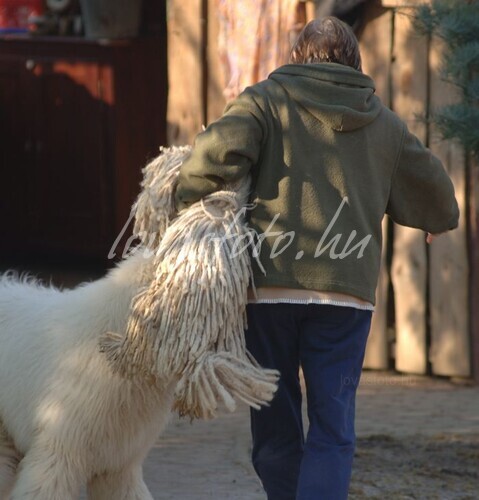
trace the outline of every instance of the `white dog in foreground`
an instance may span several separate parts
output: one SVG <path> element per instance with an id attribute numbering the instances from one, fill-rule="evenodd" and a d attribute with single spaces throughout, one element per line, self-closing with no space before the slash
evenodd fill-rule
<path id="1" fill-rule="evenodd" d="M 129 381 L 112 372 L 98 348 L 99 333 L 107 331 L 124 331 L 130 304 L 140 285 L 144 259 L 140 254 L 123 262 L 105 278 L 69 291 L 62 291 L 4 277 L 0 282 L 0 499 L 67 500 L 77 498 L 81 487 L 87 480 L 89 499 L 139 500 L 152 499 L 142 479 L 142 462 L 167 420 L 172 403 L 174 382 L 153 386 L 141 380 Z"/>
<path id="2" fill-rule="evenodd" d="M 214 416 L 219 400 L 234 410 L 234 397 L 256 407 L 271 400 L 276 388 L 277 372 L 260 369 L 246 354 L 241 330 L 248 268 L 243 262 L 244 277 L 238 278 L 240 270 L 235 267 L 235 279 L 208 280 L 197 285 L 197 272 L 201 272 L 207 247 L 204 238 L 181 236 L 185 226 L 194 230 L 196 222 L 192 219 L 170 224 L 172 196 L 171 180 L 189 149 L 169 149 L 146 168 L 142 192 L 136 205 L 136 223 L 148 232 L 159 228 L 155 243 L 169 241 L 167 250 L 147 257 L 140 251 L 124 260 L 104 278 L 66 291 L 41 286 L 31 279 L 20 279 L 9 273 L 0 278 L 0 500 L 75 500 L 86 483 L 89 498 L 96 500 L 147 500 L 152 498 L 143 480 L 142 463 L 167 421 L 173 405 L 183 414 L 201 418 Z M 207 203 L 194 212 L 199 227 L 208 229 L 209 223 L 215 235 L 222 234 L 219 215 L 225 206 L 223 198 L 216 207 L 215 217 L 202 215 Z M 215 246 L 211 259 L 205 259 L 219 272 L 229 272 L 238 264 Z M 183 295 L 197 303 L 216 301 L 211 314 L 204 315 L 204 308 L 183 307 Z M 162 288 L 163 278 L 168 276 L 163 257 L 174 267 L 179 279 Z M 181 303 L 174 311 L 164 312 L 156 294 Z M 184 327 L 183 321 L 195 325 L 195 331 Z M 234 301 L 221 303 L 222 297 L 236 297 Z M 162 327 L 164 316 L 169 322 L 165 332 Z M 144 244 L 152 234 L 144 234 Z M 171 227 L 174 235 L 167 239 Z M 178 309 L 181 321 L 174 314 Z M 172 260 L 179 251 L 177 262 Z"/>

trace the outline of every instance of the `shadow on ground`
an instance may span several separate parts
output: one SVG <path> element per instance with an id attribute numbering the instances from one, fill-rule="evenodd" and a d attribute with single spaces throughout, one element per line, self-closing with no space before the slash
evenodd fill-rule
<path id="1" fill-rule="evenodd" d="M 428 500 L 474 500 L 478 498 L 479 484 L 479 433 L 458 435 L 450 434 L 439 434 L 427 437 L 419 435 L 396 438 L 389 435 L 372 435 L 358 439 L 350 495 L 351 500 L 415 499 Z"/>

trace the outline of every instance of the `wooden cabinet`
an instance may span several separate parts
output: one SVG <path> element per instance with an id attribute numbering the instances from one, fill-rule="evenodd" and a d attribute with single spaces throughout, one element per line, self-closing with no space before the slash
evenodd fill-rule
<path id="1" fill-rule="evenodd" d="M 166 65 L 164 41 L 160 35 L 133 40 L 106 43 L 76 39 L 3 37 L 0 41 L 0 252 L 3 256 L 12 253 L 94 257 L 105 259 L 112 244 L 128 218 L 130 207 L 138 192 L 142 166 L 157 153 L 159 146 L 165 143 L 166 89 Z"/>

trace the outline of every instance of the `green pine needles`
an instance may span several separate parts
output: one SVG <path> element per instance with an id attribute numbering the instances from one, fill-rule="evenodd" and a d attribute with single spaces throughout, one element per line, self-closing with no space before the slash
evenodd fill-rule
<path id="1" fill-rule="evenodd" d="M 430 4 L 421 5 L 417 10 L 415 24 L 418 31 L 429 36 L 435 35 L 444 40 L 446 47 L 442 68 L 442 74 L 443 78 L 459 87 L 462 92 L 462 100 L 456 104 L 445 106 L 435 111 L 431 118 L 437 125 L 444 139 L 458 139 L 467 151 L 472 153 L 479 158 L 479 0 L 432 0 Z"/>

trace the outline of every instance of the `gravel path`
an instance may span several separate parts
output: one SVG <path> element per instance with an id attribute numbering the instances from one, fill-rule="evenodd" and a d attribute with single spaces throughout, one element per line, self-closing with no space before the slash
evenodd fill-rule
<path id="1" fill-rule="evenodd" d="M 437 379 L 373 372 L 364 372 L 358 392 L 357 407 L 357 426 L 358 443 L 350 495 L 351 500 L 373 499 L 479 500 L 479 388 Z M 249 462 L 250 443 L 248 409 L 242 406 L 235 414 L 223 414 L 214 421 L 193 423 L 175 418 L 150 454 L 145 465 L 145 477 L 155 499 L 177 499 L 186 500 L 219 499 L 258 500 L 266 498 Z"/>

